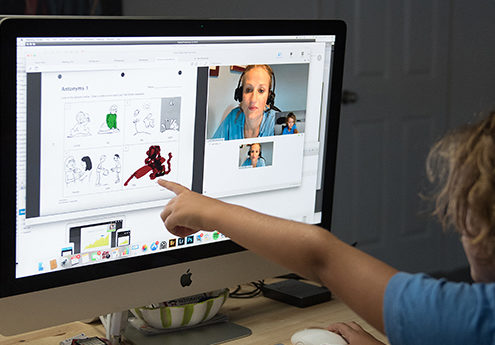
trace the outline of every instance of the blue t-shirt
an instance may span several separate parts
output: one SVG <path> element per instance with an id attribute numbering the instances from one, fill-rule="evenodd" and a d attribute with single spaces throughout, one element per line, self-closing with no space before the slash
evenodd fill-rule
<path id="1" fill-rule="evenodd" d="M 297 125 L 296 127 L 295 123 L 290 131 L 288 126 L 284 126 L 282 131 L 282 135 L 290 134 L 294 134 L 296 129 L 297 129 Z"/>
<path id="2" fill-rule="evenodd" d="M 470 344 L 495 344 L 495 283 L 479 283 L 473 284 L 448 282 L 444 279 L 436 280 L 424 274 L 410 274 L 401 272 L 393 276 L 387 286 L 384 299 L 384 319 L 386 333 L 391 344 L 409 345 Z"/>
<path id="3" fill-rule="evenodd" d="M 262 167 L 266 166 L 264 158 L 260 157 L 259 157 L 256 164 L 256 167 Z M 248 167 L 252 166 L 252 163 L 251 158 L 247 158 L 242 165 L 242 167 Z"/>
<path id="4" fill-rule="evenodd" d="M 244 131 L 245 115 L 240 107 L 236 107 L 226 117 L 222 122 L 215 132 L 212 138 L 224 138 L 225 140 L 244 139 Z M 265 112 L 264 112 L 262 121 L 260 125 L 259 137 L 272 136 L 274 135 L 275 116 L 274 111 L 270 110 Z"/>

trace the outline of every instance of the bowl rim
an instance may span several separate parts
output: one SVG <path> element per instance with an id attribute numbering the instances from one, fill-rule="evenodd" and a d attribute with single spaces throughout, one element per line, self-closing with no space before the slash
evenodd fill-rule
<path id="1" fill-rule="evenodd" d="M 218 292 L 219 294 L 215 296 L 212 296 L 204 300 L 199 302 L 189 303 L 177 306 L 161 306 L 155 307 L 143 306 L 132 308 L 130 309 L 135 309 L 151 311 L 156 310 L 162 310 L 165 308 L 184 308 L 192 306 L 201 304 L 206 303 L 209 301 L 217 299 L 223 297 L 225 301 L 228 297 L 229 289 L 227 288 L 223 289 L 215 290 L 209 292 Z"/>

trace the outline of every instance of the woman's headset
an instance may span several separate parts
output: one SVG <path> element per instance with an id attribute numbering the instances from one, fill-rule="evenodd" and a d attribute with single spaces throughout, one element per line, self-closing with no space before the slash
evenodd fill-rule
<path id="1" fill-rule="evenodd" d="M 281 110 L 274 105 L 275 95 L 275 84 L 276 84 L 274 71 L 273 73 L 270 67 L 270 71 L 266 70 L 268 69 L 263 69 L 266 71 L 270 73 L 271 83 L 271 89 L 269 90 L 269 94 L 267 100 L 267 104 L 269 108 L 277 111 Z M 243 90 L 242 80 L 246 72 L 246 70 L 244 70 L 241 75 L 238 82 L 238 85 L 234 92 L 234 100 L 239 101 L 237 102 L 242 102 Z"/>

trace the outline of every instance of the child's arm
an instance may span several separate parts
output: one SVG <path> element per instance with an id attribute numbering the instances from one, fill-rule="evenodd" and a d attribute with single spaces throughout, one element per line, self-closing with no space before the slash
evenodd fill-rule
<path id="1" fill-rule="evenodd" d="M 314 281 L 320 282 L 329 288 L 350 307 L 377 329 L 383 332 L 383 297 L 388 282 L 397 270 L 341 241 L 328 231 L 316 226 L 282 219 L 262 214 L 243 207 L 225 203 L 193 192 L 182 186 L 169 181 L 159 180 L 159 184 L 177 194 L 163 210 L 161 216 L 167 229 L 178 236 L 184 237 L 199 230 L 217 230 L 242 246 L 299 274 Z"/>

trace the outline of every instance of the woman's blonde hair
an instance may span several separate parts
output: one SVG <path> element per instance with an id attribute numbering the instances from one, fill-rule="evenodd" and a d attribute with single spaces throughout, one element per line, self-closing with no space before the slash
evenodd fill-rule
<path id="1" fill-rule="evenodd" d="M 269 85 L 269 90 L 271 90 L 273 82 L 273 79 L 274 73 L 272 69 L 269 65 L 263 64 L 259 64 L 255 65 L 247 65 L 240 78 L 241 84 L 242 87 L 244 84 L 244 78 L 247 72 L 251 70 L 256 68 L 260 68 L 264 70 L 269 76 L 270 80 Z"/>
<path id="2" fill-rule="evenodd" d="M 495 257 L 495 111 L 478 123 L 466 125 L 446 135 L 433 146 L 427 158 L 427 175 L 431 183 L 437 184 L 439 189 L 435 196 L 435 208 L 433 213 L 440 221 L 445 229 L 451 225 L 460 233 L 470 237 L 473 243 L 479 246 L 483 255 L 491 258 Z"/>

